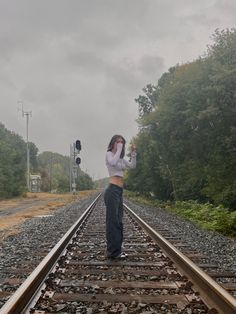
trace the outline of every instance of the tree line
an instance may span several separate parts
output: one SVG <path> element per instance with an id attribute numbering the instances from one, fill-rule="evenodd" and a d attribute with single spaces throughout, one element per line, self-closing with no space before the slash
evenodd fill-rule
<path id="1" fill-rule="evenodd" d="M 27 191 L 26 180 L 26 143 L 21 136 L 11 131 L 6 129 L 4 125 L 0 122 L 0 198 L 8 198 L 21 195 Z M 30 160 L 30 174 L 40 174 L 42 179 L 41 190 L 47 192 L 53 191 L 62 192 L 69 192 L 70 188 L 70 157 L 51 152 L 43 152 L 38 155 L 38 149 L 34 143 L 30 142 L 29 144 Z M 78 178 L 76 181 L 78 190 L 83 190 L 92 189 L 94 185 L 91 177 L 80 169 L 78 169 Z"/>
<path id="2" fill-rule="evenodd" d="M 149 84 L 143 88 L 143 94 L 134 100 L 138 103 L 139 115 L 138 121 L 139 131 L 134 140 L 138 148 L 138 157 L 137 168 L 129 172 L 126 180 L 127 188 L 145 195 L 152 195 L 161 200 L 196 200 L 202 202 L 211 202 L 215 204 L 222 204 L 226 207 L 236 210 L 236 29 L 227 29 L 222 31 L 216 30 L 212 37 L 213 43 L 207 49 L 206 53 L 195 61 L 171 67 L 168 71 L 161 76 L 156 85 Z"/>

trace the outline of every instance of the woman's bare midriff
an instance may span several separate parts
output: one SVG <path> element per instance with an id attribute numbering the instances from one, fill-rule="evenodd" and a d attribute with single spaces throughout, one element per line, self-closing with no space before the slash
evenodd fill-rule
<path id="1" fill-rule="evenodd" d="M 120 187 L 123 187 L 123 177 L 117 176 L 111 176 L 109 179 L 109 183 L 116 185 Z"/>

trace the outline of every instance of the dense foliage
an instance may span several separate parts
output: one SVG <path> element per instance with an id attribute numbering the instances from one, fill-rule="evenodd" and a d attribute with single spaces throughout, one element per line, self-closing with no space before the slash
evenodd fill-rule
<path id="1" fill-rule="evenodd" d="M 61 155 L 57 153 L 48 152 L 44 152 L 41 154 L 39 154 L 38 159 L 39 171 L 41 175 L 42 179 L 42 190 L 45 191 L 70 192 L 70 157 Z M 76 182 L 77 186 L 77 190 L 86 190 L 93 189 L 93 182 L 91 177 L 79 168 L 78 170 Z"/>
<path id="2" fill-rule="evenodd" d="M 236 211 L 229 211 L 225 209 L 222 205 L 215 206 L 209 203 L 201 204 L 195 201 L 176 201 L 175 203 L 168 206 L 168 210 L 182 217 L 187 219 L 192 222 L 195 223 L 204 229 L 218 232 L 227 236 L 236 236 Z"/>
<path id="3" fill-rule="evenodd" d="M 0 198 L 8 198 L 21 195 L 27 191 L 26 170 L 26 142 L 18 135 L 6 129 L 3 124 L 0 123 Z M 62 192 L 70 192 L 70 158 L 67 156 L 63 156 L 57 153 L 48 152 L 44 152 L 38 155 L 38 148 L 34 145 L 36 144 L 29 142 L 30 162 L 30 174 L 40 174 L 42 179 L 41 190 L 47 192 L 53 191 Z M 78 178 L 76 183 L 79 190 L 84 190 L 93 189 L 93 182 L 90 176 L 82 171 L 78 167 Z"/>
<path id="4" fill-rule="evenodd" d="M 213 42 L 204 56 L 193 62 L 173 67 L 159 79 L 157 86 L 148 85 L 144 90 L 144 94 L 136 99 L 139 107 L 139 117 L 138 121 L 140 128 L 139 133 L 134 140 L 138 147 L 138 159 L 137 168 L 129 173 L 127 179 L 127 185 L 129 189 L 138 191 L 143 194 L 151 194 L 162 200 L 197 200 L 203 202 L 209 201 L 217 204 L 221 204 L 232 209 L 236 209 L 236 96 L 235 88 L 236 84 L 236 29 L 216 31 L 213 36 Z"/>
<path id="5" fill-rule="evenodd" d="M 183 218 L 186 220 L 190 221 L 203 229 L 214 232 L 218 232 L 226 236 L 235 237 L 236 235 L 236 211 L 230 211 L 225 208 L 221 205 L 215 206 L 213 204 L 207 203 L 201 204 L 196 201 L 191 200 L 187 201 L 178 201 L 172 202 L 168 201 L 164 202 L 154 198 L 150 197 L 144 197 L 140 195 L 137 195 L 137 193 L 125 190 L 125 196 L 134 201 L 146 206 L 151 206 L 156 208 L 160 208 Z"/>
<path id="6" fill-rule="evenodd" d="M 0 123 L 0 198 L 4 198 L 8 197 L 17 196 L 24 192 L 26 189 L 26 175 L 25 177 L 26 169 L 26 145 L 22 138 L 18 135 L 6 129 L 3 124 Z"/>
<path id="7" fill-rule="evenodd" d="M 80 191 L 94 189 L 94 182 L 93 182 L 91 177 L 86 173 L 82 171 L 79 168 L 78 175 L 76 181 L 77 190 Z"/>
<path id="8" fill-rule="evenodd" d="M 95 186 L 95 188 L 100 189 L 104 189 L 108 186 L 109 182 L 109 178 L 108 177 L 106 178 L 99 179 L 94 182 Z"/>
<path id="9" fill-rule="evenodd" d="M 70 190 L 69 183 L 69 169 L 70 161 L 69 157 L 60 155 L 60 154 L 47 151 L 38 155 L 38 162 L 39 172 L 42 178 L 42 184 L 41 189 L 46 192 L 53 191 L 62 192 L 67 192 Z"/>

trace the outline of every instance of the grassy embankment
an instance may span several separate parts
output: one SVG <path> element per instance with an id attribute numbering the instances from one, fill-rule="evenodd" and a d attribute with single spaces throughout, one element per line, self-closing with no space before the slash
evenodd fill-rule
<path id="1" fill-rule="evenodd" d="M 231 211 L 226 208 L 222 206 L 215 206 L 209 203 L 201 204 L 196 201 L 186 201 L 166 202 L 162 202 L 158 200 L 152 198 L 146 198 L 138 196 L 131 192 L 125 191 L 125 195 L 134 200 L 140 203 L 145 204 L 149 206 L 158 207 L 166 210 L 195 224 L 201 228 L 206 230 L 218 232 L 226 236 L 236 237 L 236 211 Z"/>

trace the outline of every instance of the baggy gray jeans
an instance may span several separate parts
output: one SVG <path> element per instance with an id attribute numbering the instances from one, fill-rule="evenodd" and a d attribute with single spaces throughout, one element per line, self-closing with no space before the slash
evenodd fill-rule
<path id="1" fill-rule="evenodd" d="M 109 184 L 109 185 L 105 191 L 104 198 L 105 203 L 106 207 L 106 229 L 107 251 L 107 257 L 116 257 L 121 253 L 121 249 L 123 240 L 123 189 L 118 186 L 113 184 Z"/>

